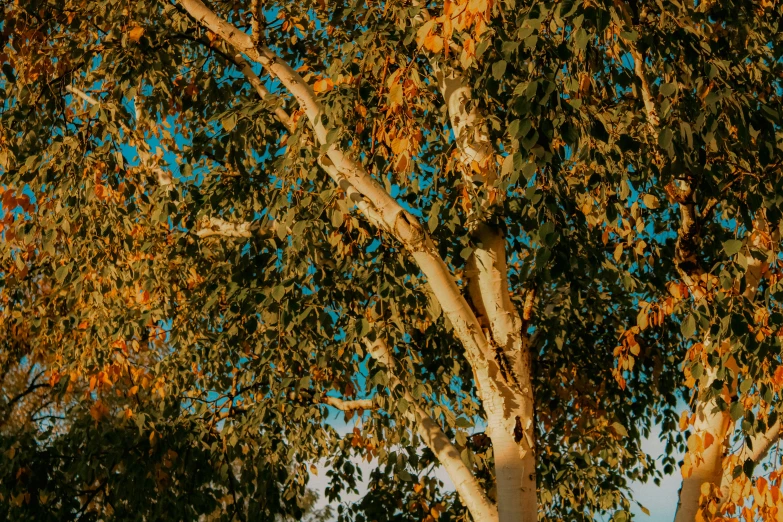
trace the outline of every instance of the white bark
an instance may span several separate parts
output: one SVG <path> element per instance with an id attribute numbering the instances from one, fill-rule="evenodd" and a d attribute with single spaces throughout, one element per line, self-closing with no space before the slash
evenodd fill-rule
<path id="1" fill-rule="evenodd" d="M 249 238 L 253 236 L 253 232 L 251 228 L 252 223 L 248 222 L 232 223 L 216 217 L 210 217 L 202 222 L 201 226 L 193 233 L 202 239 L 214 236 L 219 236 L 233 238 Z"/>
<path id="2" fill-rule="evenodd" d="M 409 392 L 405 389 L 404 396 L 409 405 L 405 415 L 415 427 L 419 435 L 426 445 L 431 449 L 451 478 L 460 497 L 476 522 L 495 522 L 499 520 L 497 507 L 488 499 L 481 486 L 462 460 L 459 452 L 439 426 L 426 412 Z M 368 351 L 375 360 L 387 367 L 389 378 L 389 387 L 393 389 L 398 386 L 405 387 L 396 376 L 395 365 L 385 342 L 379 339 L 374 342 L 366 342 Z"/>
<path id="3" fill-rule="evenodd" d="M 86 102 L 91 105 L 98 105 L 100 101 L 88 95 L 82 90 L 69 85 L 65 87 L 67 91 L 73 94 Z"/>
<path id="4" fill-rule="evenodd" d="M 506 383 L 484 402 L 484 407 L 487 412 L 487 433 L 492 441 L 499 515 L 501 521 L 516 521 L 535 522 L 538 517 L 534 417 L 534 400 L 529 340 L 517 309 L 510 299 L 505 240 L 501 231 L 480 221 L 473 224 L 474 238 L 478 243 L 469 260 L 467 274 L 469 295 L 476 311 L 488 324 L 495 353 L 491 355 L 499 366 L 500 374 L 492 376 Z M 481 183 L 490 187 L 496 179 L 494 165 L 485 164 L 493 151 L 484 122 L 476 106 L 470 107 L 472 93 L 464 77 L 454 71 L 446 72 L 436 66 L 437 75 L 459 151 L 466 184 L 474 184 L 474 174 Z M 482 201 L 480 205 L 484 211 L 489 210 L 489 205 Z"/>
<path id="5" fill-rule="evenodd" d="M 720 488 L 723 500 L 731 482 L 731 475 L 724 472 L 723 468 L 726 446 L 731 437 L 732 429 L 729 413 L 717 411 L 717 399 L 713 399 L 705 403 L 699 401 L 696 411 L 697 418 L 694 424 L 694 432 L 704 440 L 707 433 L 714 438 L 713 444 L 702 453 L 703 460 L 694 465 L 692 476 L 683 479 L 675 522 L 692 522 L 700 508 L 701 489 L 703 484 L 708 483 Z M 751 301 L 755 300 L 761 275 L 762 262 L 750 256 L 745 276 L 746 288 L 743 297 Z M 771 444 L 772 434 L 768 438 L 763 434 L 755 441 L 753 450 L 747 449 L 749 455 L 756 454 L 756 441 L 763 450 L 761 454 L 765 454 Z M 710 387 L 714 381 L 716 370 L 708 369 L 707 377 L 701 387 L 702 392 Z M 736 386 L 724 388 L 724 394 L 730 397 L 736 396 Z M 705 296 L 702 286 L 693 286 L 699 289 L 699 293 L 694 292 L 694 297 L 699 300 Z M 729 363 L 733 366 L 735 377 L 738 372 L 735 364 L 731 358 Z M 681 208 L 688 208 L 681 203 Z"/>
<path id="6" fill-rule="evenodd" d="M 321 159 L 331 177 L 348 193 L 352 188 L 363 198 L 355 202 L 362 212 L 369 211 L 383 228 L 395 236 L 407 249 L 425 276 L 447 319 L 451 322 L 456 336 L 462 343 L 476 379 L 477 392 L 483 403 L 491 408 L 498 402 L 497 396 L 514 396 L 499 374 L 499 368 L 492 355 L 492 350 L 480 327 L 478 320 L 458 288 L 454 279 L 431 239 L 416 218 L 406 211 L 374 180 L 361 164 L 346 154 L 335 144 L 330 144 Z M 265 46 L 254 46 L 251 37 L 217 16 L 199 0 L 179 0 L 180 5 L 195 19 L 251 59 L 260 63 L 295 97 L 311 124 L 317 141 L 325 146 L 328 132 L 321 120 L 321 108 L 311 87 L 286 63 Z M 476 520 L 490 520 L 484 512 L 474 513 L 470 506 L 479 509 L 474 499 L 462 497 Z M 449 452 L 438 446 L 439 458 L 449 458 Z M 426 433 L 426 420 L 422 418 L 421 423 Z M 464 482 L 458 476 L 454 485 Z M 455 467 L 444 466 L 451 473 Z"/>
<path id="7" fill-rule="evenodd" d="M 335 144 L 330 144 L 322 161 L 327 168 L 333 167 L 329 173 L 345 191 L 351 185 L 364 199 L 356 202 L 360 208 L 364 205 L 372 207 L 382 226 L 396 237 L 409 251 L 426 277 L 445 314 L 454 326 L 455 333 L 465 347 L 467 356 L 476 371 L 479 389 L 489 387 L 489 366 L 485 359 L 489 346 L 477 320 L 458 288 L 454 279 L 445 263 L 438 254 L 434 244 L 417 219 L 409 213 L 374 180 L 361 164 L 346 154 Z M 322 110 L 312 89 L 290 66 L 266 46 L 254 47 L 250 36 L 220 18 L 199 0 L 179 0 L 180 4 L 198 21 L 248 57 L 262 64 L 269 73 L 278 78 L 281 83 L 295 98 L 304 111 L 313 129 L 317 141 L 323 145 L 326 141 L 328 131 L 321 121 Z"/>
<path id="8" fill-rule="evenodd" d="M 322 399 L 321 402 L 342 411 L 348 412 L 358 410 L 369 410 L 377 408 L 376 400 L 372 399 L 343 400 L 335 397 L 327 396 Z"/>
<path id="9" fill-rule="evenodd" d="M 691 476 L 683 478 L 678 505 L 675 517 L 675 522 L 693 522 L 700 508 L 701 491 L 702 485 L 706 483 L 720 485 L 723 473 L 722 464 L 726 446 L 728 429 L 730 425 L 730 418 L 727 412 L 717 411 L 717 397 L 706 402 L 702 401 L 697 404 L 693 433 L 704 441 L 709 435 L 713 440 L 709 447 L 701 451 L 701 461 L 693 463 Z M 715 379 L 716 370 L 710 370 L 700 389 L 703 392 L 711 386 Z"/>
<path id="10" fill-rule="evenodd" d="M 506 374 L 503 378 L 509 385 L 502 395 L 496 396 L 491 407 L 485 406 L 488 416 L 488 434 L 492 440 L 498 498 L 498 506 L 501 521 L 537 521 L 536 467 L 534 417 L 534 400 L 529 340 L 524 331 L 524 324 L 509 295 L 505 247 L 505 241 L 501 233 L 482 223 L 477 229 L 476 236 L 481 243 L 471 256 L 468 274 L 469 288 L 472 302 L 488 320 L 493 340 L 497 346 L 495 357 L 502 361 Z"/>
<path id="11" fill-rule="evenodd" d="M 659 124 L 659 120 L 655 104 L 652 98 L 650 90 L 649 82 L 644 71 L 644 58 L 632 43 L 631 46 L 631 54 L 634 61 L 634 70 L 641 83 L 641 94 L 651 129 L 654 133 Z"/>
<path id="12" fill-rule="evenodd" d="M 766 458 L 771 448 L 780 440 L 782 427 L 780 417 L 771 427 L 770 426 L 766 432 L 757 434 L 752 438 L 750 446 L 744 444 L 737 454 L 737 462 L 742 463 L 749 459 L 757 465 Z M 729 492 L 732 479 L 732 475 L 729 470 L 725 470 L 720 484 L 721 498 L 721 506 L 729 500 Z"/>

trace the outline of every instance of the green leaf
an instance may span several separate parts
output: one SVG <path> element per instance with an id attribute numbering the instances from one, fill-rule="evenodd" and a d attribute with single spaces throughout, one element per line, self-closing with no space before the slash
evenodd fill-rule
<path id="1" fill-rule="evenodd" d="M 658 143 L 660 147 L 664 149 L 668 149 L 672 142 L 673 133 L 670 128 L 664 127 L 660 132 L 658 138 Z"/>
<path id="2" fill-rule="evenodd" d="M 668 83 L 661 85 L 660 89 L 660 93 L 664 96 L 670 96 L 676 92 L 677 90 L 677 84 L 674 82 L 670 82 L 672 83 Z"/>
<path id="3" fill-rule="evenodd" d="M 684 337 L 689 338 L 693 336 L 695 332 L 696 328 L 696 322 L 694 317 L 692 314 L 688 314 L 681 324 L 681 331 Z"/>
<path id="4" fill-rule="evenodd" d="M 15 83 L 16 81 L 12 66 L 8 63 L 6 62 L 2 64 L 2 70 L 4 74 L 10 83 Z"/>
<path id="5" fill-rule="evenodd" d="M 576 48 L 583 51 L 586 47 L 588 39 L 588 34 L 583 28 L 579 28 L 576 32 L 574 38 L 576 44 Z"/>
<path id="6" fill-rule="evenodd" d="M 59 283 L 62 283 L 67 275 L 69 271 L 69 265 L 63 265 L 57 269 L 55 273 L 55 277 Z"/>
<path id="7" fill-rule="evenodd" d="M 493 77 L 497 80 L 501 80 L 506 71 L 507 63 L 504 59 L 494 63 L 492 67 L 492 71 Z"/>
<path id="8" fill-rule="evenodd" d="M 397 473 L 398 478 L 403 481 L 407 482 L 411 482 L 413 481 L 413 477 L 404 469 L 400 469 Z"/>
<path id="9" fill-rule="evenodd" d="M 736 254 L 742 249 L 743 243 L 741 240 L 734 239 L 723 242 L 723 248 L 726 255 L 730 257 Z"/>
<path id="10" fill-rule="evenodd" d="M 278 285 L 273 288 L 271 295 L 275 301 L 280 302 L 285 294 L 285 287 L 282 285 Z"/>

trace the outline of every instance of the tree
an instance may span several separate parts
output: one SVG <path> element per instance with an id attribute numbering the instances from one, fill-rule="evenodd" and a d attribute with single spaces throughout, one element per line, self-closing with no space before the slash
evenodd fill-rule
<path id="1" fill-rule="evenodd" d="M 2 31 L 3 106 L 0 127 L 3 216 L 2 299 L 3 367 L 22 377 L 3 378 L 5 424 L 0 505 L 9 518 L 52 519 L 111 517 L 265 519 L 300 516 L 307 505 L 306 483 L 319 459 L 328 463 L 331 501 L 357 485 L 352 456 L 376 463 L 364 501 L 337 509 L 340 520 L 592 520 L 601 514 L 625 521 L 631 514 L 630 482 L 656 480 L 680 467 L 683 479 L 676 520 L 707 520 L 721 514 L 773 519 L 783 512 L 777 444 L 783 382 L 780 243 L 783 62 L 780 1 L 677 2 L 461 0 L 442 2 L 353 2 L 33 0 L 4 4 Z M 668 450 L 659 462 L 640 448 L 657 424 Z M 358 424 L 349 436 L 339 436 L 329 421 L 336 408 Z M 455 484 L 452 494 L 429 474 L 441 465 Z M 44 420 L 34 414 L 40 404 L 54 412 Z"/>

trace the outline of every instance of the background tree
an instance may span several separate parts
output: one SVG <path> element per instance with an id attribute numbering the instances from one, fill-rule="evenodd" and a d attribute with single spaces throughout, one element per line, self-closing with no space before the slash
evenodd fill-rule
<path id="1" fill-rule="evenodd" d="M 684 479 L 677 520 L 703 520 L 724 513 L 771 519 L 783 513 L 777 453 L 767 470 L 756 469 L 779 437 L 782 315 L 780 309 L 781 102 L 781 3 L 776 1 L 711 3 L 566 1 L 326 2 L 36 0 L 4 4 L 0 60 L 4 76 L 0 139 L 2 202 L 3 453 L 0 507 L 10 519 L 300 518 L 308 503 L 306 482 L 320 460 L 328 465 L 330 500 L 357 486 L 353 457 L 376 463 L 363 501 L 337 509 L 342 520 L 591 520 L 603 514 L 622 521 L 631 515 L 630 481 L 656 480 L 679 467 Z M 639 446 L 657 423 L 668 452 L 657 462 Z M 340 437 L 328 418 L 335 408 L 358 422 L 353 432 Z M 456 485 L 452 494 L 430 476 L 435 464 L 442 466 Z"/>

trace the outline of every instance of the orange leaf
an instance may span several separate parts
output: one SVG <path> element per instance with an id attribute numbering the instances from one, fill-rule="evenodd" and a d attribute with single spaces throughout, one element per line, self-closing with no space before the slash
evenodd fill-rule
<path id="1" fill-rule="evenodd" d="M 328 91 L 333 88 L 333 83 L 331 79 L 327 78 L 322 78 L 314 83 L 313 88 L 314 92 L 319 93 Z"/>
<path id="2" fill-rule="evenodd" d="M 783 366 L 778 366 L 775 371 L 774 374 L 773 379 L 775 383 L 779 386 L 783 386 Z"/>
<path id="3" fill-rule="evenodd" d="M 682 468 L 681 466 L 681 471 L 683 478 L 688 478 L 691 476 L 693 469 L 692 470 L 691 455 L 686 454 L 684 458 Z"/>
<path id="4" fill-rule="evenodd" d="M 87 321 L 83 321 L 79 323 L 77 327 L 78 329 L 83 330 L 87 329 L 88 325 Z"/>
<path id="5" fill-rule="evenodd" d="M 464 42 L 463 43 L 463 49 L 467 57 L 474 56 L 475 56 L 475 43 L 473 39 L 471 38 L 466 38 Z"/>
<path id="6" fill-rule="evenodd" d="M 138 43 L 140 39 L 143 35 L 145 31 L 143 27 L 136 25 L 129 31 L 128 36 L 133 42 Z"/>
<path id="7" fill-rule="evenodd" d="M 102 401 L 99 400 L 90 408 L 89 412 L 90 414 L 96 422 L 100 421 L 108 412 L 108 408 Z"/>
<path id="8" fill-rule="evenodd" d="M 400 155 L 395 165 L 395 171 L 399 173 L 408 171 L 407 170 L 410 162 L 406 153 L 401 155 Z"/>
<path id="9" fill-rule="evenodd" d="M 137 294 L 136 299 L 137 303 L 142 304 L 148 303 L 150 299 L 150 295 L 149 292 L 145 290 L 145 291 L 141 292 Z"/>

